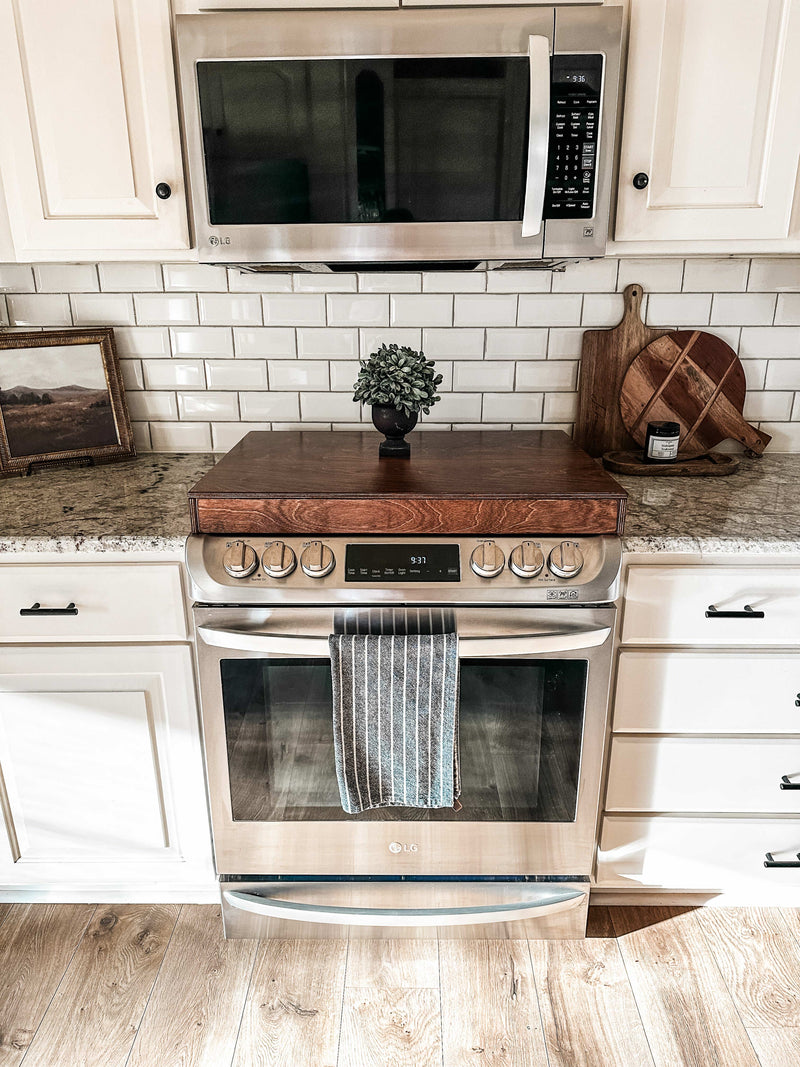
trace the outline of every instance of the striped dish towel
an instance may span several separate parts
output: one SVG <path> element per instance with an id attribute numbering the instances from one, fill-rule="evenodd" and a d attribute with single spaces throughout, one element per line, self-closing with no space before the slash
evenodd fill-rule
<path id="1" fill-rule="evenodd" d="M 329 637 L 333 691 L 333 727 L 336 768 L 343 810 L 352 814 L 373 808 L 396 806 L 427 808 L 452 807 L 460 793 L 457 734 L 458 636 L 452 632 L 427 634 L 333 634 Z"/>

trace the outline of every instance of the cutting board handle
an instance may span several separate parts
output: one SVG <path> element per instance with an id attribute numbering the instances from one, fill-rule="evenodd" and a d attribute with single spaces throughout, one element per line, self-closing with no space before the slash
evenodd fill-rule
<path id="1" fill-rule="evenodd" d="M 641 305 L 643 297 L 643 289 L 641 285 L 635 283 L 626 286 L 623 293 L 624 309 L 623 320 L 632 317 L 641 323 Z"/>

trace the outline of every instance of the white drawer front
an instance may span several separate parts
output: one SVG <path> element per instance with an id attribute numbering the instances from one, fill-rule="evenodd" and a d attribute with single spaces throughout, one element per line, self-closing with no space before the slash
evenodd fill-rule
<path id="1" fill-rule="evenodd" d="M 771 852 L 775 858 L 796 861 L 800 846 L 800 822 L 795 819 L 716 819 L 649 817 L 606 817 L 603 821 L 598 859 L 598 886 L 652 887 L 757 893 L 784 886 L 800 886 L 800 868 L 764 868 L 765 853 Z"/>
<path id="2" fill-rule="evenodd" d="M 0 641 L 31 642 L 52 641 L 63 642 L 92 640 L 111 641 L 135 639 L 142 640 L 186 639 L 187 631 L 178 564 L 69 564 L 0 565 Z M 74 602 L 78 615 L 20 615 L 20 610 L 30 608 L 37 603 L 43 608 L 63 608 Z"/>
<path id="3" fill-rule="evenodd" d="M 800 645 L 800 568 L 703 566 L 685 567 L 633 566 L 629 569 L 621 640 L 626 644 L 762 645 Z M 712 605 L 719 611 L 744 611 L 745 604 L 764 612 L 765 618 L 706 618 L 706 610 Z"/>
<path id="4" fill-rule="evenodd" d="M 780 789 L 782 776 L 787 775 L 791 782 L 800 786 L 800 739 L 768 739 L 650 738 L 617 736 L 613 738 L 605 811 L 773 813 L 800 813 L 800 790 Z"/>
<path id="5" fill-rule="evenodd" d="M 800 734 L 800 708 L 794 704 L 800 697 L 800 654 L 796 653 L 652 652 L 622 652 L 619 659 L 613 727 L 615 732 L 707 733 Z"/>

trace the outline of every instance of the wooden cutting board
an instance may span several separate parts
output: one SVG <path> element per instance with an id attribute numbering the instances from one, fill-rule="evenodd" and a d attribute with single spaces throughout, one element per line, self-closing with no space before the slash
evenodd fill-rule
<path id="1" fill-rule="evenodd" d="M 651 341 L 630 364 L 622 384 L 619 403 L 622 419 L 627 430 L 639 445 L 644 445 L 648 422 L 667 420 L 677 422 L 681 428 L 679 452 L 685 456 L 702 454 L 728 438 L 740 441 L 753 453 L 762 453 L 772 437 L 748 424 L 742 416 L 746 390 L 744 369 L 736 353 L 720 338 L 702 331 L 675 331 Z"/>
<path id="2" fill-rule="evenodd" d="M 627 370 L 638 353 L 652 341 L 665 333 L 667 329 L 654 329 L 645 325 L 641 317 L 642 285 L 632 284 L 624 289 L 624 314 L 619 324 L 612 329 L 585 330 L 583 338 L 579 390 L 579 403 L 573 438 L 577 444 L 592 456 L 599 456 L 610 450 L 632 449 L 635 445 L 622 420 L 619 408 L 620 389 Z"/>

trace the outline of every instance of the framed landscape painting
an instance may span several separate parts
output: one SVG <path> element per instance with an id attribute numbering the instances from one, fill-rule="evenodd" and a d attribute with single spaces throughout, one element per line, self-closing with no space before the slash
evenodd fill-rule
<path id="1" fill-rule="evenodd" d="M 30 473 L 37 465 L 62 464 L 85 460 L 102 463 L 136 455 L 111 328 L 90 330 L 0 333 L 0 477 Z"/>

